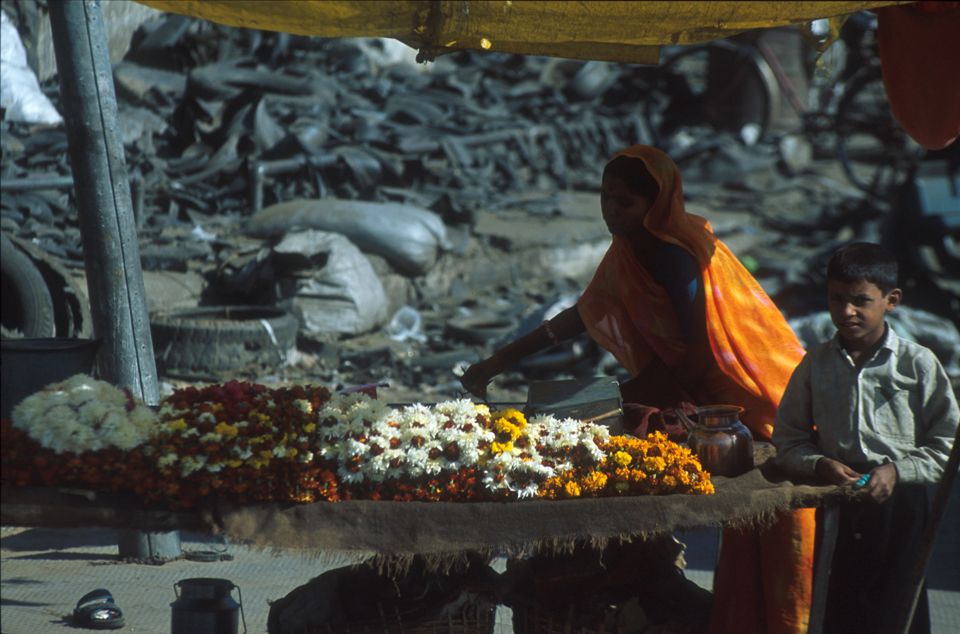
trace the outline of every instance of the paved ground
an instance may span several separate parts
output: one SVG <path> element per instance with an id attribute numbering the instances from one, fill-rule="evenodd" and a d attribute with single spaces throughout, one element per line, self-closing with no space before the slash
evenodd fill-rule
<path id="1" fill-rule="evenodd" d="M 195 577 L 227 578 L 239 587 L 250 634 L 265 633 L 269 600 L 280 598 L 322 571 L 351 562 L 307 557 L 297 553 L 260 551 L 233 545 L 226 547 L 234 560 L 211 563 L 176 560 L 160 566 L 118 563 L 115 532 L 101 529 L 56 530 L 3 528 L 0 537 L 0 630 L 6 634 L 41 634 L 75 630 L 66 618 L 82 595 L 95 588 L 107 587 L 126 614 L 127 626 L 121 631 L 145 634 L 168 634 L 170 630 L 170 603 L 175 600 L 174 585 L 178 580 Z M 954 634 L 960 631 L 960 487 L 955 486 L 941 535 L 928 571 L 934 634 Z M 688 577 L 710 589 L 718 541 L 717 531 L 705 530 L 677 535 L 687 543 Z M 201 535 L 182 534 L 184 550 L 207 550 L 222 547 Z M 503 609 L 496 634 L 511 634 L 508 611 Z"/>

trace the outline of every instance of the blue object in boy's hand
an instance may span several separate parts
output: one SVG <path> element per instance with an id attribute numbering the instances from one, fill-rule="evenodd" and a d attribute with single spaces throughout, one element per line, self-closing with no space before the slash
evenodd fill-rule
<path id="1" fill-rule="evenodd" d="M 871 474 L 867 473 L 862 475 L 861 475 L 859 479 L 853 484 L 854 488 L 861 488 L 867 485 L 871 478 Z"/>

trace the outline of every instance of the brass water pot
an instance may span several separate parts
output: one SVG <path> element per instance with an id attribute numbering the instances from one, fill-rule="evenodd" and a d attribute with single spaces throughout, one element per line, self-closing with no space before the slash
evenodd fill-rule
<path id="1" fill-rule="evenodd" d="M 678 409 L 676 413 L 690 432 L 687 443 L 693 453 L 697 455 L 704 469 L 714 475 L 733 477 L 745 473 L 753 468 L 753 440 L 751 432 L 739 419 L 739 415 L 745 409 L 735 405 L 717 405 L 698 406 L 695 422 Z"/>

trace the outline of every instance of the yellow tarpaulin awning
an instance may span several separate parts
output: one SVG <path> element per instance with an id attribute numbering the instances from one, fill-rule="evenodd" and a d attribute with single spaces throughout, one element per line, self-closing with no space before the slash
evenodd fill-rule
<path id="1" fill-rule="evenodd" d="M 650 1 L 417 0 L 137 0 L 143 4 L 164 11 L 196 17 L 231 26 L 324 37 L 384 37 L 396 39 L 422 51 L 427 59 L 445 52 L 468 49 L 633 63 L 657 63 L 660 45 L 689 44 L 724 38 L 746 30 L 798 24 L 904 2 L 887 1 L 755 2 Z"/>

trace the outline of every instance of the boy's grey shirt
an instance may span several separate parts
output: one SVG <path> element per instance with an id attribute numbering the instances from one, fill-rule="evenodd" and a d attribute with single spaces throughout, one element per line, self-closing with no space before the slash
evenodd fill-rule
<path id="1" fill-rule="evenodd" d="M 899 481 L 906 483 L 934 483 L 940 479 L 956 433 L 960 412 L 948 376 L 932 351 L 921 345 L 901 338 L 887 325 L 881 347 L 859 370 L 841 345 L 838 335 L 829 341 L 811 347 L 792 375 L 778 409 L 772 439 L 778 451 L 777 462 L 791 474 L 814 476 L 816 462 L 824 455 L 864 472 L 889 461 L 895 464 Z"/>

